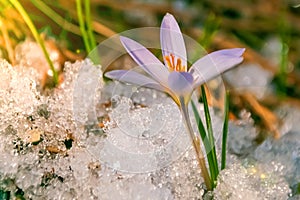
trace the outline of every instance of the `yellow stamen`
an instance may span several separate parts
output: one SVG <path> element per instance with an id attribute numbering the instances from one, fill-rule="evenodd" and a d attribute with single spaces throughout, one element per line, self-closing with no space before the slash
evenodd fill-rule
<path id="1" fill-rule="evenodd" d="M 165 60 L 167 65 L 170 69 L 172 69 L 172 65 L 170 61 L 170 57 L 169 56 L 165 56 Z"/>
<path id="2" fill-rule="evenodd" d="M 173 54 L 170 54 L 172 60 L 173 70 L 175 70 L 175 59 L 174 61 L 175 58 Z"/>
<path id="3" fill-rule="evenodd" d="M 182 70 L 181 67 L 182 67 L 181 64 L 181 59 L 178 58 L 177 61 L 176 67 L 176 71 L 181 71 Z"/>
<path id="4" fill-rule="evenodd" d="M 186 71 L 186 67 L 182 65 L 182 60 L 179 58 L 177 58 L 176 66 L 175 63 L 175 56 L 173 54 L 169 54 L 171 55 L 168 55 L 164 57 L 165 59 L 165 61 L 167 65 L 168 66 L 170 71 L 177 71 L 182 72 Z"/>

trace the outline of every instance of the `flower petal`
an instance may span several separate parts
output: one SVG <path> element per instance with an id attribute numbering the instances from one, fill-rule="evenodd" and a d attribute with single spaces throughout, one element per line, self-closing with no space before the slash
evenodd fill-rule
<path id="1" fill-rule="evenodd" d="M 176 21 L 172 14 L 167 13 L 164 17 L 161 25 L 160 34 L 160 39 L 162 51 L 165 63 L 166 63 L 165 57 L 170 55 L 171 54 L 172 54 L 176 57 L 174 65 L 176 66 L 177 64 L 177 58 L 180 58 L 183 66 L 187 67 L 187 56 L 185 44 L 183 37 L 177 22 Z"/>
<path id="2" fill-rule="evenodd" d="M 167 85 L 167 83 L 169 72 L 163 65 L 150 51 L 140 44 L 133 40 L 126 37 L 121 36 L 120 39 L 123 45 L 127 51 L 136 63 L 146 72 L 151 76 L 158 82 L 165 86 Z"/>
<path id="3" fill-rule="evenodd" d="M 170 73 L 168 80 L 169 87 L 173 93 L 174 92 L 176 95 L 181 96 L 186 96 L 191 94 L 193 90 L 193 81 L 194 81 L 193 77 L 190 73 L 186 72 L 178 72 L 174 71 Z"/>
<path id="4" fill-rule="evenodd" d="M 105 76 L 111 79 L 120 80 L 118 81 L 134 84 L 146 87 L 151 88 L 162 91 L 165 91 L 163 87 L 158 83 L 152 79 L 148 77 L 134 71 L 122 70 L 115 70 L 105 73 Z"/>
<path id="5" fill-rule="evenodd" d="M 236 48 L 232 49 L 228 49 L 216 51 L 205 56 L 200 59 L 193 64 L 189 71 L 193 76 L 195 80 L 194 87 L 195 87 L 208 81 L 219 75 L 225 71 L 235 66 L 243 61 L 243 57 L 241 57 L 245 50 L 244 48 Z"/>

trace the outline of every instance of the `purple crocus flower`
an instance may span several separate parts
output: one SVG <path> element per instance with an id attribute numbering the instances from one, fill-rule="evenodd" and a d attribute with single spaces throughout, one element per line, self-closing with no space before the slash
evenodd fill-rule
<path id="1" fill-rule="evenodd" d="M 180 108 L 185 124 L 191 138 L 197 157 L 201 171 L 203 177 L 208 190 L 212 189 L 212 185 L 201 148 L 199 135 L 194 132 L 189 118 L 187 106 L 190 100 L 193 90 L 200 85 L 219 75 L 225 71 L 235 66 L 243 61 L 242 55 L 246 49 L 241 48 L 227 49 L 214 52 L 203 57 L 196 61 L 188 70 L 187 65 L 187 55 L 183 37 L 179 27 L 174 17 L 170 14 L 166 14 L 163 19 L 160 31 L 160 36 L 162 52 L 164 60 L 164 64 L 142 45 L 126 37 L 120 37 L 121 42 L 129 54 L 133 59 L 149 76 L 146 76 L 137 72 L 128 70 L 116 70 L 105 73 L 106 77 L 124 82 L 135 84 L 159 90 L 168 93 L 174 100 Z"/>
<path id="2" fill-rule="evenodd" d="M 198 86 L 206 82 L 238 64 L 242 62 L 243 58 L 241 57 L 245 49 L 241 48 L 227 49 L 214 52 L 203 57 L 196 61 L 188 70 L 187 67 L 187 55 L 184 40 L 179 27 L 174 17 L 170 14 L 166 14 L 162 22 L 160 32 L 160 37 L 162 52 L 164 60 L 164 64 L 142 45 L 126 37 L 120 37 L 121 42 L 129 54 L 133 59 L 149 76 L 144 75 L 133 71 L 123 70 L 116 70 L 105 73 L 105 76 L 112 79 L 156 89 L 168 93 L 178 105 L 187 104 L 194 89 Z"/>

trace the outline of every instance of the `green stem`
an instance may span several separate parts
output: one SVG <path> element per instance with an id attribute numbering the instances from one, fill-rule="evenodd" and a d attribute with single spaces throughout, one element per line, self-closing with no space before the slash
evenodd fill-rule
<path id="1" fill-rule="evenodd" d="M 228 127 L 229 110 L 229 92 L 226 92 L 225 101 L 224 121 L 223 128 L 222 145 L 222 149 L 221 166 L 221 170 L 225 169 L 226 165 L 226 153 L 227 143 Z"/>
<path id="2" fill-rule="evenodd" d="M 79 24 L 81 33 L 82 33 L 82 35 L 85 47 L 88 53 L 92 50 L 91 49 L 88 39 L 88 36 L 86 31 L 85 26 L 84 20 L 82 12 L 82 5 L 81 0 L 76 0 L 76 4 L 78 17 Z"/>
<path id="3" fill-rule="evenodd" d="M 187 105 L 185 103 L 183 98 L 180 98 L 180 106 L 185 125 L 188 132 L 192 141 L 192 143 L 197 155 L 197 158 L 201 172 L 203 178 L 206 186 L 208 190 L 212 190 L 212 183 L 206 166 L 205 159 L 203 153 L 201 149 L 199 136 L 195 134 L 191 125 L 190 119 L 189 117 Z"/>
<path id="4" fill-rule="evenodd" d="M 40 46 L 46 59 L 47 63 L 48 63 L 53 74 L 53 80 L 55 85 L 59 84 L 58 83 L 58 75 L 50 58 L 43 41 L 40 36 L 36 28 L 25 10 L 18 0 L 9 0 L 12 5 L 16 8 L 23 18 L 25 22 L 31 31 L 35 39 Z"/>

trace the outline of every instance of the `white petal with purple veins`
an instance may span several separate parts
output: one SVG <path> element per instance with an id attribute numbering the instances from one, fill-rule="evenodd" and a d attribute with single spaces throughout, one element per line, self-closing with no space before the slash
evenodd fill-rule
<path id="1" fill-rule="evenodd" d="M 187 56 L 185 44 L 182 34 L 178 25 L 174 17 L 170 14 L 166 14 L 162 22 L 160 32 L 160 37 L 162 52 L 164 57 L 169 55 L 172 54 L 176 57 L 174 65 L 176 66 L 177 64 L 177 58 L 179 58 L 182 60 L 182 64 L 183 66 L 187 66 Z"/>
<path id="2" fill-rule="evenodd" d="M 245 49 L 240 48 L 237 48 L 233 49 L 227 49 L 214 52 L 207 55 L 201 58 L 193 64 L 189 71 L 193 76 L 195 80 L 194 87 L 195 87 L 203 83 L 208 81 L 213 78 L 219 75 L 229 69 L 242 62 L 243 60 L 244 59 L 240 56 L 244 53 Z"/>
<path id="3" fill-rule="evenodd" d="M 123 82 L 134 84 L 141 86 L 142 86 L 155 89 L 157 90 L 164 91 L 164 88 L 158 83 L 152 79 L 148 77 L 134 71 L 122 70 L 115 70 L 106 73 L 105 76 L 111 79 L 115 79 L 120 81 Z"/>
<path id="4" fill-rule="evenodd" d="M 140 67 L 157 81 L 163 85 L 166 86 L 169 73 L 169 72 L 163 65 L 150 51 L 140 44 L 126 37 L 121 36 L 120 39 L 123 45 L 127 51 L 133 59 Z"/>

